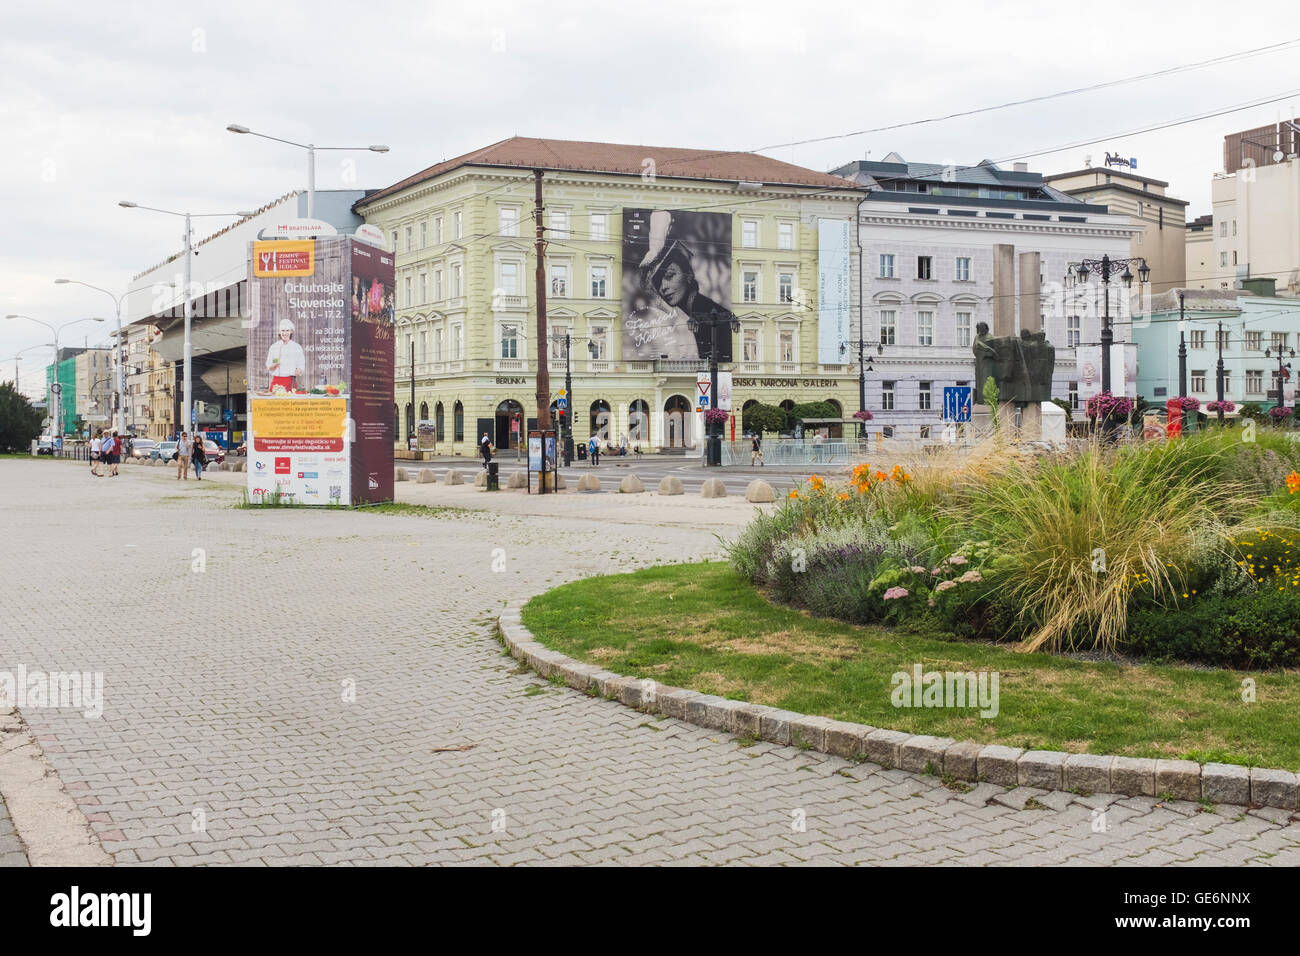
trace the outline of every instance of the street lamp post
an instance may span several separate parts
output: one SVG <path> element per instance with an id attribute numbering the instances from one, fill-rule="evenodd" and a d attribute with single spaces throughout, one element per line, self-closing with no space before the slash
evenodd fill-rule
<path id="1" fill-rule="evenodd" d="M 61 355 L 59 343 L 59 337 L 61 330 L 81 322 L 90 321 L 101 322 L 105 320 L 98 317 L 90 317 L 71 321 L 57 327 L 38 319 L 29 316 L 16 314 L 7 314 L 6 319 L 24 318 L 42 325 L 51 330 L 53 337 L 53 346 L 55 353 L 53 379 L 50 391 L 53 400 L 51 404 L 55 406 L 53 415 L 51 419 L 51 436 L 52 446 L 56 427 L 58 430 L 57 434 L 61 436 L 63 431 L 61 418 L 62 412 L 62 387 L 58 380 Z"/>
<path id="2" fill-rule="evenodd" d="M 1185 397 L 1187 393 L 1187 364 L 1186 325 L 1184 306 L 1184 294 L 1181 290 L 1178 294 L 1180 310 L 1179 329 L 1179 348 L 1178 352 L 1179 370 L 1179 397 Z"/>
<path id="3" fill-rule="evenodd" d="M 1092 272 L 1099 271 L 1103 286 L 1104 304 L 1103 327 L 1101 333 L 1101 345 L 1102 349 L 1101 364 L 1102 380 L 1101 385 L 1103 393 L 1111 393 L 1111 348 L 1114 336 L 1110 321 L 1109 288 L 1111 273 L 1123 267 L 1123 272 L 1120 276 L 1126 288 L 1130 288 L 1134 276 L 1130 269 L 1131 263 L 1141 262 L 1138 272 L 1139 282 L 1144 285 L 1148 282 L 1151 271 L 1144 257 L 1134 257 L 1126 259 L 1112 259 L 1106 253 L 1100 260 L 1086 259 L 1068 265 L 1067 278 L 1072 275 L 1086 283 Z"/>
<path id="4" fill-rule="evenodd" d="M 1221 320 L 1217 323 L 1216 344 L 1218 357 L 1216 367 L 1216 395 L 1218 407 L 1217 414 L 1217 419 L 1220 426 L 1224 425 L 1224 413 L 1223 404 L 1225 400 L 1225 392 L 1223 350 L 1223 324 Z"/>
<path id="5" fill-rule="evenodd" d="M 1294 348 L 1288 349 L 1279 346 L 1276 350 L 1278 362 L 1277 383 L 1277 401 L 1275 407 L 1280 408 L 1285 407 L 1284 386 L 1284 380 L 1289 377 L 1290 363 L 1284 363 L 1285 358 L 1289 357 L 1294 358 L 1296 353 Z M 1264 353 L 1266 357 L 1272 357 L 1273 348 L 1266 348 Z"/>
<path id="6" fill-rule="evenodd" d="M 688 321 L 688 326 L 692 333 L 697 332 L 703 323 L 708 325 L 710 336 L 709 365 L 712 395 L 710 410 L 719 407 L 718 394 L 718 335 L 719 327 L 725 324 L 732 334 L 739 332 L 740 324 L 734 313 L 712 308 L 707 317 L 692 315 Z M 707 449 L 708 453 L 706 464 L 710 466 L 721 466 L 721 422 L 710 422 L 706 420 Z"/>
<path id="7" fill-rule="evenodd" d="M 184 271 L 183 284 L 184 306 L 184 339 L 182 420 L 178 432 L 192 427 L 192 347 L 191 334 L 193 315 L 193 297 L 191 293 L 191 262 L 193 252 L 191 222 L 192 218 L 227 217 L 250 218 L 254 213 L 247 211 L 228 213 L 195 214 L 145 206 L 129 201 L 119 201 L 119 206 L 126 208 L 138 208 L 182 217 L 185 221 L 184 232 Z M 119 337 L 118 347 L 122 344 Z"/>
<path id="8" fill-rule="evenodd" d="M 252 135 L 308 150 L 308 195 L 307 218 L 314 218 L 315 176 L 315 154 L 317 150 L 358 151 L 369 151 L 379 153 L 389 152 L 389 147 L 385 145 L 373 145 L 361 147 L 320 147 L 313 144 L 303 144 L 256 132 L 242 125 L 231 124 L 226 127 L 231 133 Z"/>
<path id="9" fill-rule="evenodd" d="M 20 350 L 13 355 L 14 367 L 14 386 L 15 392 L 19 390 L 19 364 L 20 356 L 24 353 L 39 348 L 53 347 L 52 343 L 41 344 L 30 346 Z"/>

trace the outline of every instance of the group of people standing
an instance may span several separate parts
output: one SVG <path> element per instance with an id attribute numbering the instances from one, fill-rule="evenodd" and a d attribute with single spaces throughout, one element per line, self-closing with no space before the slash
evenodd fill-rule
<path id="1" fill-rule="evenodd" d="M 192 440 L 188 433 L 182 431 L 178 440 L 176 452 L 177 468 L 177 480 L 183 479 L 188 480 L 190 466 L 193 465 L 196 480 L 202 480 L 202 472 L 207 463 L 206 453 L 203 439 L 197 435 Z"/>
<path id="2" fill-rule="evenodd" d="M 114 431 L 107 435 L 101 428 L 92 439 L 90 446 L 90 464 L 92 476 L 117 476 L 124 446 L 118 432 Z"/>

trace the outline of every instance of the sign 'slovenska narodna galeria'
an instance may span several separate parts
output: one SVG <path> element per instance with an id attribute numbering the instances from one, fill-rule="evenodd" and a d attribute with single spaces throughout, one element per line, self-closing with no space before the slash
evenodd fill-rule
<path id="1" fill-rule="evenodd" d="M 249 432 L 248 489 L 250 500 L 260 502 L 277 492 L 282 499 L 309 505 L 356 504 L 393 500 L 392 411 L 394 396 L 394 257 L 390 252 L 351 237 L 328 237 L 315 239 L 257 241 L 251 244 L 251 317 L 247 339 Z"/>

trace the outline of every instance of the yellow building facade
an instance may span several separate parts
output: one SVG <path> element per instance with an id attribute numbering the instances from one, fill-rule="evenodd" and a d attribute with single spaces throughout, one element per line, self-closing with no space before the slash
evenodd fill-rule
<path id="1" fill-rule="evenodd" d="M 396 252 L 396 434 L 401 445 L 419 420 L 433 423 L 438 452 L 472 455 L 484 430 L 502 448 L 512 447 L 515 415 L 525 432 L 537 417 L 536 185 L 534 169 L 542 169 L 548 362 L 552 407 L 566 383 L 565 334 L 570 340 L 572 436 L 580 442 L 597 433 L 604 442 L 693 453 L 703 433 L 702 415 L 696 411 L 697 376 L 707 371 L 706 360 L 657 356 L 628 349 L 623 227 L 625 210 L 722 213 L 729 217 L 730 310 L 741 326 L 731 337 L 731 361 L 719 363 L 733 375 L 732 411 L 738 436 L 742 406 L 754 400 L 774 405 L 832 400 L 849 417 L 858 407 L 857 353 L 842 330 L 834 362 L 819 362 L 819 220 L 853 222 L 860 191 L 846 180 L 747 153 L 718 153 L 516 138 L 441 164 L 360 200 L 354 209 L 387 235 Z M 855 281 L 847 328 L 857 329 Z"/>

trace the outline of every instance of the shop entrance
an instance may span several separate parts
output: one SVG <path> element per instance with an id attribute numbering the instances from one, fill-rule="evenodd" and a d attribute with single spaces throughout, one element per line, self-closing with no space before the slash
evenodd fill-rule
<path id="1" fill-rule="evenodd" d="M 498 404 L 495 414 L 495 424 L 494 441 L 497 449 L 515 449 L 522 440 L 522 431 L 524 427 L 523 416 L 523 407 L 519 402 L 507 399 Z M 512 430 L 512 421 L 517 419 L 519 423 L 517 431 Z"/>

